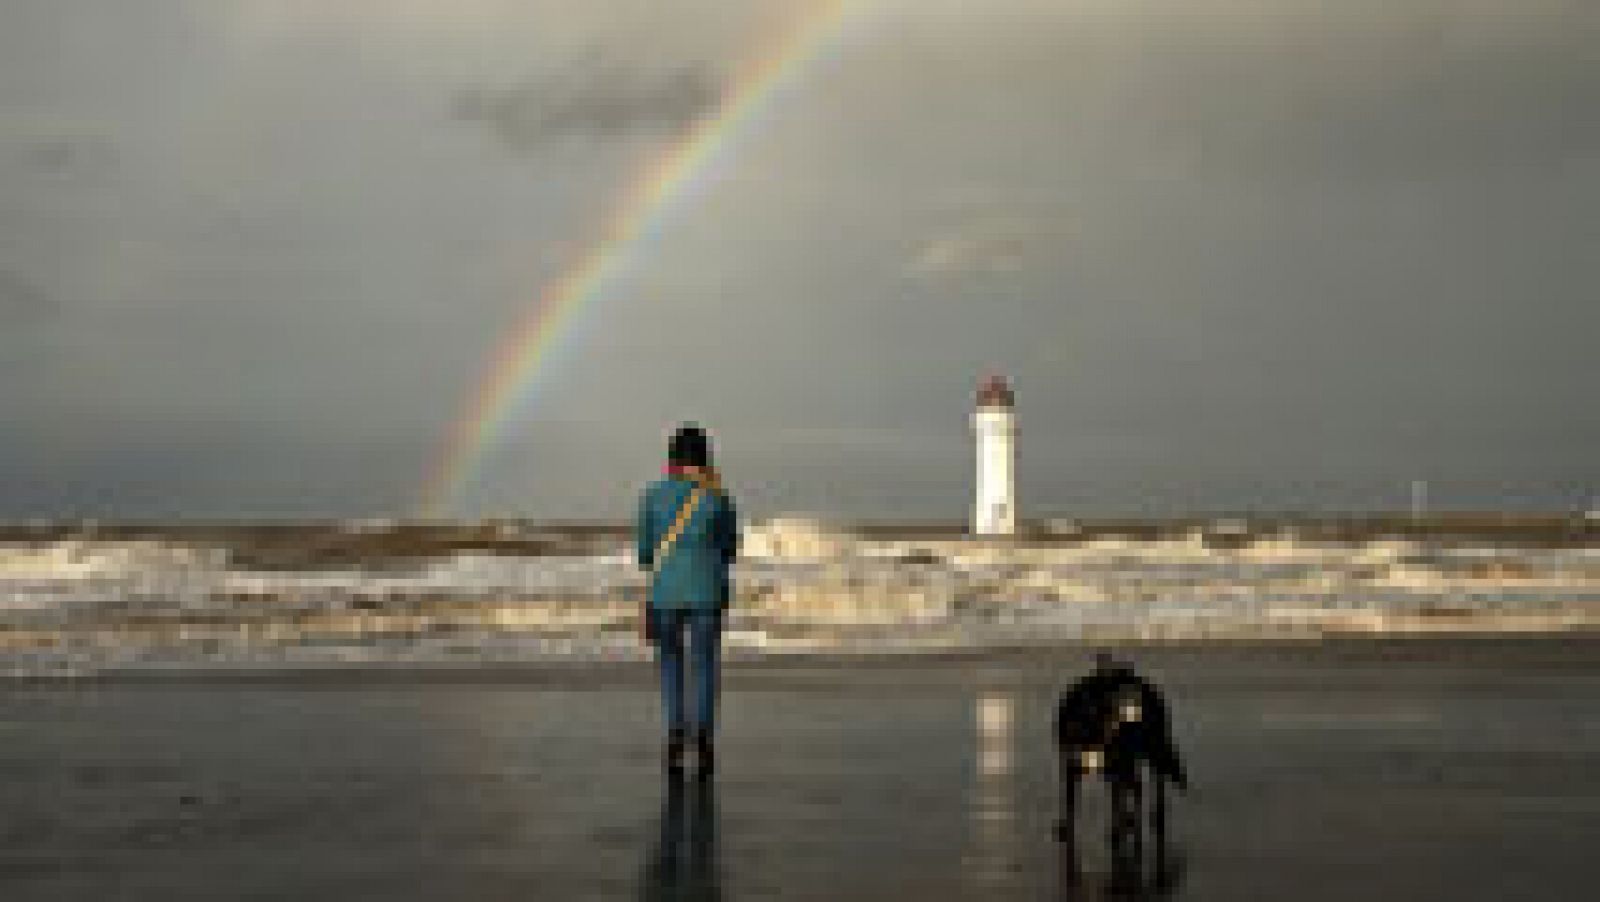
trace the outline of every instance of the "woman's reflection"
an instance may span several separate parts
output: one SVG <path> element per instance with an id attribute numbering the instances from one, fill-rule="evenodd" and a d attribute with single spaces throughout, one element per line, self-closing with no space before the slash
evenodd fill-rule
<path id="1" fill-rule="evenodd" d="M 667 781 L 660 817 L 658 834 L 645 865 L 639 898 L 647 900 L 721 900 L 721 891 L 717 844 L 716 783 L 709 779 L 691 779 L 674 778 Z"/>

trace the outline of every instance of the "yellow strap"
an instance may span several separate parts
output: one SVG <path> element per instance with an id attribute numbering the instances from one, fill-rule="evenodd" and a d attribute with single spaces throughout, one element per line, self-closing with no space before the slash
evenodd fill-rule
<path id="1" fill-rule="evenodd" d="M 696 509 L 704 492 L 702 487 L 697 486 L 692 492 L 689 499 L 680 510 L 674 522 L 668 532 L 658 545 L 654 556 L 652 572 L 658 571 L 662 565 L 665 555 L 669 552 Z"/>

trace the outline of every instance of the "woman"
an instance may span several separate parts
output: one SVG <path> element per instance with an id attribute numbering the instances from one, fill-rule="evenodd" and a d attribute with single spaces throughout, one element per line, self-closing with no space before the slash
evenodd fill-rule
<path id="1" fill-rule="evenodd" d="M 709 439 L 697 425 L 685 424 L 671 438 L 664 475 L 645 489 L 638 514 L 637 551 L 640 566 L 653 574 L 642 617 L 647 639 L 655 644 L 660 668 L 667 737 L 664 762 L 669 771 L 677 773 L 690 732 L 694 737 L 700 773 L 710 775 L 714 762 L 713 742 L 723 615 L 729 600 L 729 569 L 738 551 L 738 531 L 734 503 L 721 488 L 712 460 Z M 693 715 L 690 720 L 684 706 L 685 633 L 694 672 Z"/>

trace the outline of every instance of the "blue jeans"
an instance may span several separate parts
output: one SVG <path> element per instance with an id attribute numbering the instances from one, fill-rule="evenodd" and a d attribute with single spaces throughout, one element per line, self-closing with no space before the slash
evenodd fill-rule
<path id="1" fill-rule="evenodd" d="M 667 728 L 688 731 L 691 727 L 709 733 L 713 729 L 717 696 L 722 622 L 722 612 L 718 610 L 696 610 L 662 609 L 653 606 L 648 610 L 654 621 L 657 656 L 660 666 L 665 720 Z M 688 633 L 694 676 L 695 716 L 693 722 L 686 720 L 684 706 L 684 632 Z"/>

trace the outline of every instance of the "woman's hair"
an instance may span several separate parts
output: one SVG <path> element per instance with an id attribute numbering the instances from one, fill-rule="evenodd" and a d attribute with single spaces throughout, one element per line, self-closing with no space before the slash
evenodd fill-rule
<path id="1" fill-rule="evenodd" d="M 709 438 L 699 426 L 689 422 L 678 428 L 671 438 L 668 450 L 668 461 L 675 465 L 705 468 L 710 466 L 712 458 Z"/>

